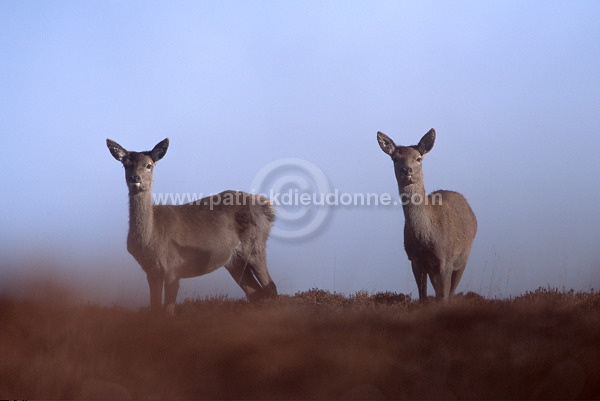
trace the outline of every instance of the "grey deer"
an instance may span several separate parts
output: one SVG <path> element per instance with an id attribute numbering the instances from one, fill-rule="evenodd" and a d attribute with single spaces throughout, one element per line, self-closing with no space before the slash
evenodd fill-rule
<path id="1" fill-rule="evenodd" d="M 398 146 L 388 136 L 381 132 L 377 133 L 378 142 L 382 150 L 392 158 L 405 218 L 404 235 L 404 244 L 418 288 L 419 298 L 422 303 L 427 297 L 427 277 L 428 275 L 435 290 L 436 300 L 446 302 L 453 296 L 466 266 L 477 229 L 477 223 L 475 215 L 464 196 L 457 192 L 444 190 L 435 191 L 428 196 L 425 191 L 422 164 L 423 158 L 433 147 L 436 135 L 435 129 L 431 129 L 421 139 L 417 145 L 409 146 Z"/>
<path id="2" fill-rule="evenodd" d="M 156 145 L 151 151 L 139 152 L 128 151 L 114 141 L 107 139 L 107 146 L 114 158 L 122 163 L 125 169 L 125 178 L 129 193 L 129 230 L 127 240 L 127 249 L 146 273 L 150 291 L 150 303 L 152 311 L 162 309 L 164 287 L 164 308 L 167 314 L 174 315 L 175 305 L 180 279 L 204 275 L 224 266 L 251 301 L 277 296 L 277 289 L 268 272 L 266 261 L 266 244 L 275 216 L 273 208 L 268 199 L 256 195 L 234 191 L 227 191 L 183 205 L 152 205 L 152 179 L 155 166 L 166 154 L 169 144 L 168 137 Z"/>

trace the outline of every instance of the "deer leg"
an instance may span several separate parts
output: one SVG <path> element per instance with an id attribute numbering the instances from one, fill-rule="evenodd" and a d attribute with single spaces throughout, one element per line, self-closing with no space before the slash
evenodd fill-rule
<path id="1" fill-rule="evenodd" d="M 151 310 L 155 312 L 160 310 L 162 305 L 163 285 L 163 279 L 159 275 L 155 275 L 147 274 L 147 280 L 149 285 L 150 295 L 150 306 Z"/>
<path id="2" fill-rule="evenodd" d="M 455 292 L 457 286 L 462 276 L 466 266 L 466 259 L 465 261 L 458 265 L 460 267 L 452 272 L 450 290 L 450 296 L 453 296 Z"/>
<path id="3" fill-rule="evenodd" d="M 179 278 L 169 278 L 164 281 L 165 299 L 165 310 L 168 316 L 174 316 L 176 299 L 177 297 L 179 286 Z"/>
<path id="4" fill-rule="evenodd" d="M 452 293 L 451 292 L 451 286 L 453 273 L 452 266 L 447 266 L 447 270 L 446 270 L 443 278 L 444 280 L 444 292 L 443 294 L 444 298 L 444 302 L 449 302 Z"/>
<path id="5" fill-rule="evenodd" d="M 429 276 L 432 284 L 434 288 L 436 301 L 440 301 L 443 296 L 443 280 L 441 279 L 441 275 L 438 271 L 434 273 L 430 273 Z"/>
<path id="6" fill-rule="evenodd" d="M 447 302 L 449 298 L 450 280 L 450 275 L 444 269 L 440 269 L 442 270 L 430 274 L 430 278 L 435 291 L 435 295 L 436 301 L 441 302 Z"/>
<path id="7" fill-rule="evenodd" d="M 414 262 L 412 262 L 412 270 L 416 281 L 419 297 L 420 302 L 424 302 L 427 297 L 427 274 Z"/>
<path id="8" fill-rule="evenodd" d="M 453 270 L 452 270 L 451 266 L 444 266 L 438 274 L 436 279 L 437 283 L 436 294 L 436 299 L 446 303 L 449 301 L 450 297 L 451 282 Z"/>

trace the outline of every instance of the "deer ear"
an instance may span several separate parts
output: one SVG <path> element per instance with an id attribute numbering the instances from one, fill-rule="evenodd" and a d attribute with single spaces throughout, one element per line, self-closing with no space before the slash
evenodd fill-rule
<path id="1" fill-rule="evenodd" d="M 377 138 L 379 145 L 383 151 L 387 154 L 391 156 L 394 151 L 396 147 L 394 141 L 385 134 L 379 131 L 378 130 L 377 137 Z"/>
<path id="2" fill-rule="evenodd" d="M 433 148 L 435 140 L 436 134 L 435 130 L 432 128 L 422 137 L 418 145 L 417 146 L 417 150 L 422 154 L 420 155 L 424 155 L 427 153 Z"/>
<path id="3" fill-rule="evenodd" d="M 112 139 L 108 139 L 106 140 L 107 146 L 108 148 L 113 157 L 117 160 L 122 162 L 124 158 L 129 152 L 120 145 L 114 141 L 110 140 Z"/>
<path id="4" fill-rule="evenodd" d="M 152 149 L 151 153 L 151 157 L 155 163 L 164 157 L 167 151 L 169 144 L 169 140 L 170 139 L 166 138 L 164 140 L 160 142 Z"/>

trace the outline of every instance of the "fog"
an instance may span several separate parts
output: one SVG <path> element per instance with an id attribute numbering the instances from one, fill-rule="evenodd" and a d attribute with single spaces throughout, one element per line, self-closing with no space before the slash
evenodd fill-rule
<path id="1" fill-rule="evenodd" d="M 110 155 L 104 143 L 107 136 L 130 150 L 148 150 L 165 137 L 170 137 L 170 150 L 155 168 L 154 194 L 210 194 L 230 189 L 268 193 L 269 189 L 302 193 L 373 194 L 399 200 L 391 160 L 379 149 L 375 133 L 382 130 L 401 145 L 413 145 L 432 127 L 438 132 L 435 147 L 424 159 L 425 189 L 450 189 L 464 193 L 476 214 L 479 226 L 470 261 L 457 291 L 474 291 L 488 297 L 508 297 L 544 286 L 585 291 L 600 287 L 600 211 L 598 207 L 600 72 L 600 3 L 593 1 L 461 1 L 455 2 L 345 1 L 59 2 L 0 2 L 0 131 L 2 135 L 0 233 L 0 289 L 29 296 L 37 287 L 18 286 L 32 280 L 75 281 L 84 296 L 96 302 L 145 304 L 149 296 L 144 273 L 126 250 L 128 202 L 122 167 Z M 282 294 L 316 287 L 338 292 L 389 291 L 418 294 L 402 242 L 404 219 L 401 206 L 342 204 L 319 206 L 279 205 L 277 227 L 268 244 L 269 270 Z M 224 269 L 208 275 L 182 281 L 179 298 L 221 294 L 237 297 L 244 295 Z"/>

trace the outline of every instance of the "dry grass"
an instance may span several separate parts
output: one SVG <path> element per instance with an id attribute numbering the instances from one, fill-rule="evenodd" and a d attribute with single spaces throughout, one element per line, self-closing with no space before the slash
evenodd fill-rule
<path id="1" fill-rule="evenodd" d="M 145 310 L 137 311 L 88 305 L 31 301 L 0 300 L 0 398 L 63 399 L 95 398 L 108 399 L 509 399 L 600 399 L 600 294 L 565 292 L 541 289 L 511 300 L 503 301 L 487 300 L 473 293 L 457 297 L 451 305 L 420 304 L 401 294 L 387 293 L 358 293 L 348 297 L 317 289 L 252 305 L 243 301 L 224 298 L 185 301 L 180 304 L 175 318 L 156 316 Z"/>

